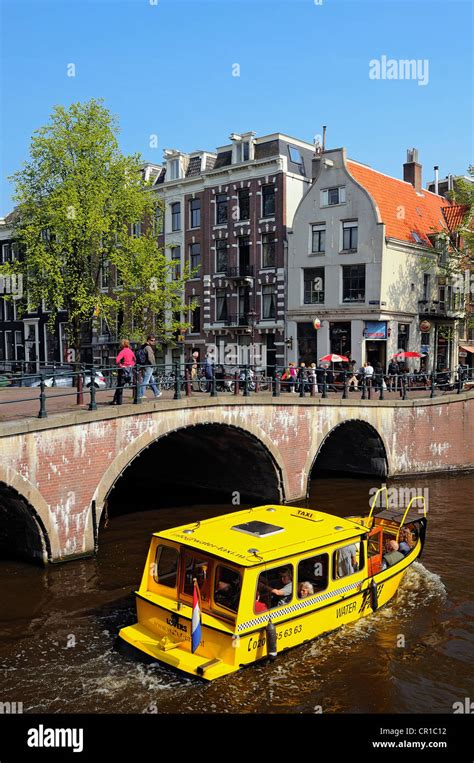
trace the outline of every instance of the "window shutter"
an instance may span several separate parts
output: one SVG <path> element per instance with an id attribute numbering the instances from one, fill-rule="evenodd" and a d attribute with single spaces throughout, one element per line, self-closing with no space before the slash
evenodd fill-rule
<path id="1" fill-rule="evenodd" d="M 340 203 L 344 203 L 346 200 L 346 191 L 345 187 L 340 187 L 339 190 L 339 201 Z"/>
<path id="2" fill-rule="evenodd" d="M 328 206 L 328 190 L 322 190 L 320 193 L 320 205 L 321 207 L 326 206 Z"/>

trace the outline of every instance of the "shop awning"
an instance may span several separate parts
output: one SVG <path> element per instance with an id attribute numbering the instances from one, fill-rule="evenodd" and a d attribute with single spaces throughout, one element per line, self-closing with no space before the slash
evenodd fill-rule
<path id="1" fill-rule="evenodd" d="M 467 346 L 461 345 L 459 345 L 459 349 L 474 354 L 474 346 L 470 346 L 466 345 Z"/>

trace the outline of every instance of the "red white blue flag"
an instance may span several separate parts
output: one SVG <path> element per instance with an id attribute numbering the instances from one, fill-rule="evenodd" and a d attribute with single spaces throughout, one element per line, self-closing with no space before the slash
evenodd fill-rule
<path id="1" fill-rule="evenodd" d="M 192 635 L 192 652 L 194 653 L 198 647 L 201 641 L 201 620 L 200 599 L 198 586 L 196 580 L 194 580 L 193 602 L 192 619 L 192 629 L 191 627 Z"/>

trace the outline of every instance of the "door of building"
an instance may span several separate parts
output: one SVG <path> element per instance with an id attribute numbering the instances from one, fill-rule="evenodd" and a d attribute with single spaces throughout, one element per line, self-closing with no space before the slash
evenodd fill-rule
<path id="1" fill-rule="evenodd" d="M 376 364 L 379 361 L 385 372 L 386 369 L 386 341 L 366 341 L 366 359 L 374 368 Z"/>
<path id="2" fill-rule="evenodd" d="M 34 321 L 29 322 L 25 320 L 24 327 L 24 332 L 25 338 L 24 345 L 25 359 L 27 363 L 27 371 L 30 373 L 37 373 L 39 369 L 39 345 L 38 322 Z"/>
<path id="3" fill-rule="evenodd" d="M 317 332 L 312 323 L 297 323 L 297 330 L 298 352 L 298 364 L 303 362 L 307 365 L 318 362 L 317 343 Z"/>

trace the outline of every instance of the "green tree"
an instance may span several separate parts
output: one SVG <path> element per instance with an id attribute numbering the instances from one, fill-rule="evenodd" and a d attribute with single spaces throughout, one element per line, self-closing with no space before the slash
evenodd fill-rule
<path id="1" fill-rule="evenodd" d="M 82 327 L 100 316 L 113 326 L 117 318 L 122 322 L 121 335 L 137 341 L 152 331 L 165 342 L 172 332 L 188 326 L 176 319 L 186 309 L 183 303 L 184 285 L 190 274 L 186 267 L 178 278 L 173 272 L 174 267 L 158 244 L 157 235 L 162 203 L 143 180 L 140 155 L 126 156 L 119 151 L 117 122 L 99 99 L 55 108 L 49 123 L 35 132 L 32 138 L 29 161 L 13 177 L 17 207 L 15 232 L 24 253 L 21 264 L 29 303 L 38 306 L 42 299 L 51 311 L 52 326 L 60 309 L 68 310 L 68 343 L 76 352 L 76 359 L 80 360 Z"/>

